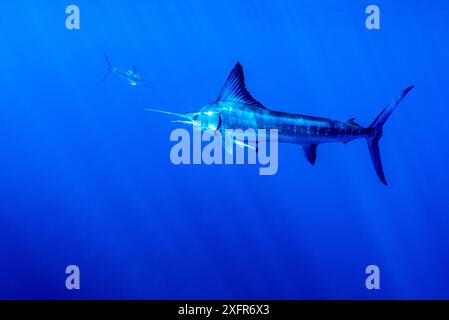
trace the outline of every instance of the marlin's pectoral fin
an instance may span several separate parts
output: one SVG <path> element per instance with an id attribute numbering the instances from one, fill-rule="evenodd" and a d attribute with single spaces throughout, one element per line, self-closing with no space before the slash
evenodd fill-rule
<path id="1" fill-rule="evenodd" d="M 318 145 L 316 144 L 304 144 L 306 145 L 302 145 L 304 152 L 305 155 L 308 161 L 313 165 L 315 164 L 316 158 L 316 150 Z"/>
<path id="2" fill-rule="evenodd" d="M 248 144 L 239 140 L 235 139 L 237 140 L 234 140 L 234 143 L 238 146 L 242 148 L 246 148 L 245 147 L 252 150 L 256 150 L 256 146 L 254 145 Z"/>
<path id="3" fill-rule="evenodd" d="M 234 144 L 242 149 L 247 148 L 250 150 L 254 150 L 255 152 L 259 151 L 257 149 L 257 145 L 254 145 L 246 143 L 240 140 L 235 139 L 229 140 L 231 139 L 223 139 L 223 144 L 226 152 L 232 155 L 234 152 Z"/>
<path id="4" fill-rule="evenodd" d="M 229 141 L 229 139 L 224 139 L 226 138 L 222 137 L 223 141 L 223 145 L 226 153 L 233 155 L 234 151 L 234 149 L 233 145 L 234 145 L 233 141 Z"/>

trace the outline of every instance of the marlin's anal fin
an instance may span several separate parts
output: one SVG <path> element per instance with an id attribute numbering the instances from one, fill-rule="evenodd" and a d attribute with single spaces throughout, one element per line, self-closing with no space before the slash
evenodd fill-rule
<path id="1" fill-rule="evenodd" d="M 313 165 L 315 164 L 316 158 L 316 150 L 318 145 L 316 144 L 304 144 L 306 145 L 302 145 L 304 152 L 305 155 L 308 161 Z"/>
<path id="2" fill-rule="evenodd" d="M 259 108 L 266 109 L 262 104 L 253 98 L 246 88 L 245 84 L 244 77 L 243 69 L 240 63 L 237 63 L 229 75 L 216 101 L 232 101 L 242 103 L 251 106 Z"/>

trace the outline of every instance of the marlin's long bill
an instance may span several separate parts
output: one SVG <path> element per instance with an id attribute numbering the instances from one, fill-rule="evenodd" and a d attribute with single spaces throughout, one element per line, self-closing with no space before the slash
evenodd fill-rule
<path id="1" fill-rule="evenodd" d="M 191 118 L 186 114 L 177 113 L 161 110 L 148 108 L 143 110 L 148 111 L 149 111 L 158 113 L 170 115 L 177 116 L 182 118 L 191 120 Z"/>
<path id="2" fill-rule="evenodd" d="M 195 113 L 184 113 L 184 114 L 166 111 L 157 109 L 152 109 L 148 108 L 144 110 L 168 115 L 176 116 L 187 120 L 173 120 L 170 122 L 184 124 L 188 125 L 199 126 L 199 122 L 195 121 L 193 118 Z"/>

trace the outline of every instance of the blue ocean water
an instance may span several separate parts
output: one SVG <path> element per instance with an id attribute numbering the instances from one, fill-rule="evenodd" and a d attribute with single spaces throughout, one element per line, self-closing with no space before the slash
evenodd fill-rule
<path id="1" fill-rule="evenodd" d="M 449 48 L 447 25 L 449 5 L 446 1 L 374 1 L 380 9 L 380 30 L 368 30 L 365 25 L 367 1 L 232 0 L 222 1 L 190 0 L 27 1 L 19 0 L 0 4 L 0 147 L 0 298 L 127 299 L 449 299 L 449 159 L 447 130 L 449 123 Z M 162 107 L 175 112 L 194 111 L 215 99 L 230 70 L 238 60 L 244 66 L 247 85 L 254 97 L 270 108 L 343 120 L 354 117 L 365 126 L 406 86 L 416 85 L 385 125 L 381 148 L 384 167 L 389 184 L 386 188 L 376 177 L 364 140 L 319 146 L 315 168 L 306 161 L 300 148 L 293 145 L 279 145 L 279 172 L 272 176 L 260 176 L 256 165 L 173 165 L 170 161 L 170 132 L 176 127 L 168 117 L 143 111 L 148 107 Z M 107 67 L 102 52 L 107 52 L 113 64 L 124 69 L 136 65 L 153 88 L 132 87 L 112 75 L 102 82 Z M 365 289 L 365 267 L 372 264 L 380 267 L 380 290 Z M 72 3 L 80 7 L 80 30 L 67 30 L 65 8 Z M 81 290 L 67 290 L 65 268 L 73 263 L 79 267 Z"/>

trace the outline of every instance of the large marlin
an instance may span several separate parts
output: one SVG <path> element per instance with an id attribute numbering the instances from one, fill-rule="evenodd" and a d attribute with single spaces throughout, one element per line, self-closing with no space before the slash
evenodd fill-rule
<path id="1" fill-rule="evenodd" d="M 135 66 L 127 70 L 122 70 L 118 68 L 113 66 L 105 52 L 103 52 L 108 68 L 107 72 L 103 78 L 103 80 L 105 80 L 111 72 L 115 74 L 122 80 L 133 86 L 135 86 L 139 85 L 151 87 L 144 79 L 142 74 L 138 71 L 137 70 Z"/>
<path id="2" fill-rule="evenodd" d="M 403 92 L 385 108 L 380 113 L 368 127 L 363 127 L 355 122 L 353 117 L 347 121 L 341 121 L 318 117 L 299 114 L 294 114 L 268 109 L 252 97 L 245 86 L 243 68 L 238 62 L 229 75 L 216 101 L 206 105 L 197 112 L 185 113 L 176 113 L 152 109 L 147 110 L 178 116 L 185 120 L 175 120 L 174 122 L 199 126 L 201 130 L 218 130 L 222 132 L 227 129 L 255 130 L 262 129 L 268 130 L 277 128 L 279 142 L 290 143 L 301 145 L 308 161 L 313 165 L 315 164 L 317 146 L 322 143 L 337 142 L 347 143 L 356 139 L 366 139 L 372 161 L 377 174 L 382 183 L 388 184 L 383 171 L 378 143 L 382 136 L 384 124 L 397 106 L 414 86 L 407 87 Z"/>

